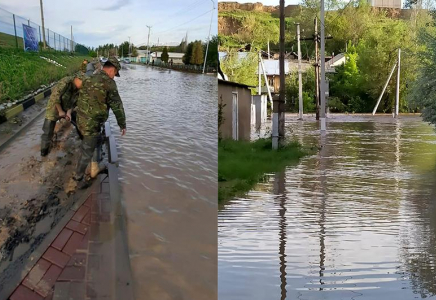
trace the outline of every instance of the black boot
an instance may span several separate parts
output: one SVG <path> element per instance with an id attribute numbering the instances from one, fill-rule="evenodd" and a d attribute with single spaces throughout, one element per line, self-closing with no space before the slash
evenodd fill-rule
<path id="1" fill-rule="evenodd" d="M 56 121 L 52 121 L 47 119 L 44 120 L 43 129 L 43 133 L 41 137 L 41 156 L 45 156 L 49 153 L 52 141 L 54 130 L 56 123 Z"/>

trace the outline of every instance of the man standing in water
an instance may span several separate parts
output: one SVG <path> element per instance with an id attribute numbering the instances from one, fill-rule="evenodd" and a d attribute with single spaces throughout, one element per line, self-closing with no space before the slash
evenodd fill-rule
<path id="1" fill-rule="evenodd" d="M 90 178 L 84 174 L 87 167 L 91 160 L 93 154 L 98 142 L 101 129 L 108 117 L 109 112 L 109 108 L 112 109 L 121 130 L 121 135 L 125 135 L 126 131 L 126 119 L 122 101 L 119 95 L 115 81 L 112 79 L 116 76 L 119 77 L 120 64 L 115 57 L 110 57 L 104 65 L 102 70 L 92 76 L 84 78 L 77 102 L 77 125 L 83 137 L 76 172 L 72 179 L 78 181 L 82 181 L 77 185 L 81 189 L 90 186 L 91 182 Z"/>
<path id="2" fill-rule="evenodd" d="M 41 137 L 41 156 L 45 156 L 49 153 L 56 123 L 61 118 L 71 119 L 71 111 L 74 106 L 76 99 L 78 95 L 78 91 L 81 87 L 82 82 L 79 76 L 67 76 L 60 80 L 55 87 L 47 103 L 45 119 L 43 125 L 43 133 Z"/>

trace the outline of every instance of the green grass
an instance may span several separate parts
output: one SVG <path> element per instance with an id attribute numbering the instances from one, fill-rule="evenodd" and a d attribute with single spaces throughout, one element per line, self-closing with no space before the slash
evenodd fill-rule
<path id="1" fill-rule="evenodd" d="M 17 49 L 0 47 L 0 104 L 16 100 L 41 87 L 41 85 L 47 85 L 79 70 L 81 64 L 84 58 L 90 58 L 86 56 L 76 55 L 72 56 L 70 53 L 50 51 L 36 52 L 26 52 Z M 41 56 L 51 59 L 67 68 L 63 68 L 55 65 L 41 58 Z"/>
<path id="2" fill-rule="evenodd" d="M 19 49 L 23 49 L 23 38 L 19 37 L 17 37 L 17 41 L 16 42 L 15 36 L 3 33 L 0 33 L 0 47 L 5 48 L 16 48 L 16 43 L 18 43 L 18 47 Z"/>
<path id="3" fill-rule="evenodd" d="M 276 151 L 272 150 L 271 139 L 260 139 L 254 142 L 226 140 L 220 141 L 218 145 L 218 182 L 219 190 L 218 197 L 219 201 L 226 200 L 238 195 L 242 195 L 251 190 L 255 184 L 265 177 L 266 173 L 278 172 L 290 164 L 295 163 L 305 154 L 298 143 L 294 142 L 290 143 Z"/>

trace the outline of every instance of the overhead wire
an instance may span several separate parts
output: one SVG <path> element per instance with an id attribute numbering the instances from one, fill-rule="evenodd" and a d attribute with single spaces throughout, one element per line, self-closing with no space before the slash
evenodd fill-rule
<path id="1" fill-rule="evenodd" d="M 165 30 L 156 32 L 153 34 L 158 34 L 167 32 L 184 25 L 189 23 L 201 17 L 214 10 L 215 10 L 215 5 L 214 3 L 214 8 L 207 11 L 195 17 L 194 18 L 183 23 Z M 169 16 L 164 20 L 166 20 L 172 16 L 173 16 L 187 10 L 192 7 L 196 4 L 200 2 L 202 2 L 205 0 L 197 0 L 181 10 Z M 153 27 L 157 24 L 159 24 L 163 22 L 161 21 L 157 22 L 150 26 Z M 147 43 L 148 42 L 146 42 L 138 44 L 139 45 L 143 45 Z"/>

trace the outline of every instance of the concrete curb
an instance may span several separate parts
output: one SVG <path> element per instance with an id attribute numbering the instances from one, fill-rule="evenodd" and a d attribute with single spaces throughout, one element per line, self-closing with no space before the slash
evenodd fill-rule
<path id="1" fill-rule="evenodd" d="M 109 162 L 108 171 L 110 195 L 110 200 L 114 209 L 111 217 L 114 218 L 115 236 L 115 251 L 117 254 L 117 259 L 115 263 L 116 275 L 115 299 L 134 300 L 133 283 L 133 279 L 130 261 L 130 255 L 128 246 L 125 207 L 122 199 L 118 177 L 118 156 L 115 139 L 111 131 L 109 121 L 105 123 L 105 133 L 107 140 L 106 139 L 109 155 Z"/>
<path id="2" fill-rule="evenodd" d="M 5 111 L 4 115 L 0 115 L 0 124 L 6 122 L 16 116 L 23 111 L 40 101 L 51 95 L 53 86 L 31 97 L 26 99 L 22 101 L 17 105 Z"/>

